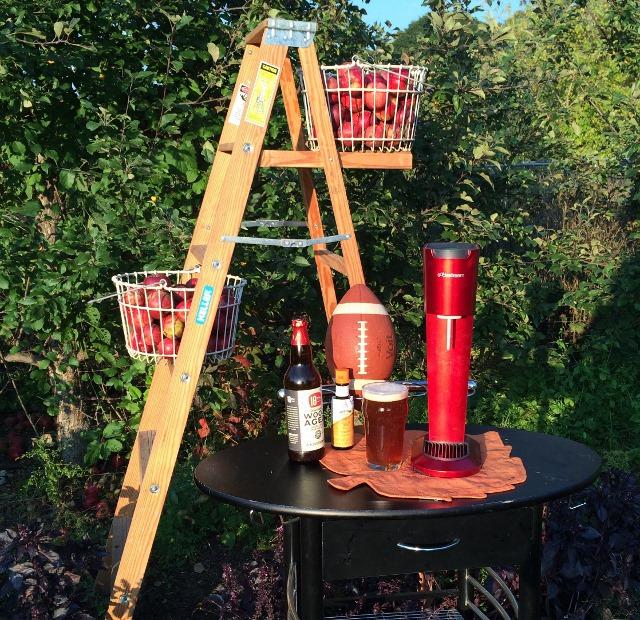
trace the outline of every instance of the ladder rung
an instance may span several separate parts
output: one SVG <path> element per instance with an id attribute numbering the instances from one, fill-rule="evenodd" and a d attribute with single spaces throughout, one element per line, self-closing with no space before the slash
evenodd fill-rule
<path id="1" fill-rule="evenodd" d="M 225 242 L 230 242 L 238 244 L 263 245 L 268 246 L 275 246 L 287 248 L 302 248 L 314 245 L 331 243 L 346 240 L 350 238 L 349 234 L 340 234 L 320 238 L 296 239 L 285 238 L 275 239 L 260 237 L 252 237 L 222 236 L 221 240 Z"/>
<path id="2" fill-rule="evenodd" d="M 346 265 L 343 256 L 337 254 L 328 250 L 320 249 L 314 252 L 315 256 L 324 264 L 334 270 L 346 276 Z"/>
<path id="3" fill-rule="evenodd" d="M 411 151 L 387 152 L 346 152 L 337 152 L 342 167 L 350 169 L 411 169 L 413 164 Z M 320 151 L 302 150 L 298 151 L 276 150 L 265 150 L 260 154 L 259 167 L 288 168 L 324 168 Z"/>
<path id="4" fill-rule="evenodd" d="M 303 221 L 277 220 L 263 219 L 262 220 L 248 221 L 243 221 L 241 226 L 244 228 L 252 228 L 265 227 L 269 228 L 292 227 L 307 227 L 307 222 Z"/>
<path id="5" fill-rule="evenodd" d="M 234 143 L 232 142 L 228 142 L 226 143 L 219 143 L 218 148 L 219 151 L 226 153 L 230 153 L 233 151 Z"/>

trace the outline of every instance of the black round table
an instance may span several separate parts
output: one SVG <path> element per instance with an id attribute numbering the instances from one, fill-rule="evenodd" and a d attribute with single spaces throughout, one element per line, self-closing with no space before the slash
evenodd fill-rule
<path id="1" fill-rule="evenodd" d="M 285 437 L 261 437 L 221 451 L 202 461 L 195 470 L 195 483 L 205 493 L 220 500 L 250 509 L 297 517 L 287 522 L 285 541 L 287 560 L 295 566 L 298 612 L 302 620 L 323 619 L 322 579 L 330 580 L 451 569 L 461 570 L 510 564 L 519 565 L 519 620 L 540 620 L 541 519 L 543 503 L 578 492 L 596 479 L 601 463 L 600 457 L 585 445 L 563 438 L 529 431 L 468 425 L 470 435 L 496 429 L 506 445 L 512 446 L 512 455 L 522 458 L 528 479 L 511 491 L 489 495 L 484 499 L 445 502 L 391 499 L 379 496 L 365 485 L 347 492 L 339 491 L 327 484 L 327 479 L 338 476 L 316 464 L 297 464 L 288 459 Z M 462 608 L 473 607 L 464 584 L 460 591 Z"/>

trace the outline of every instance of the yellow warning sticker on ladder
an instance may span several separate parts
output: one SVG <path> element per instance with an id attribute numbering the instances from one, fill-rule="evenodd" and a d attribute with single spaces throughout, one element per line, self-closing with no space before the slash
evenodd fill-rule
<path id="1" fill-rule="evenodd" d="M 245 117 L 246 122 L 262 127 L 265 127 L 269 117 L 270 110 L 277 88 L 280 68 L 265 62 L 261 62 L 257 74 L 254 86 L 251 93 Z"/>

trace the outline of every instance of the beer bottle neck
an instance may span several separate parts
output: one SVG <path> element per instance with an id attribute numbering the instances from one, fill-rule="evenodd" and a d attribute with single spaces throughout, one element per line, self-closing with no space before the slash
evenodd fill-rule
<path id="1" fill-rule="evenodd" d="M 312 365 L 312 355 L 311 346 L 307 344 L 308 345 L 292 345 L 290 353 L 290 365 L 299 364 Z"/>
<path id="2" fill-rule="evenodd" d="M 305 364 L 312 365 L 312 352 L 308 334 L 306 322 L 299 320 L 293 322 L 293 328 L 291 340 L 290 363 L 293 364 Z"/>

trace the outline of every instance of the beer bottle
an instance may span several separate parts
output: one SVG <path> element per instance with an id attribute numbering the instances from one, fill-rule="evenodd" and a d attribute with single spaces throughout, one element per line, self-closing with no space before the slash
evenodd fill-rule
<path id="1" fill-rule="evenodd" d="M 339 449 L 347 449 L 353 447 L 354 443 L 354 406 L 353 399 L 349 394 L 349 369 L 336 369 L 335 374 L 335 395 L 332 399 L 331 405 L 332 417 L 332 447 Z"/>
<path id="2" fill-rule="evenodd" d="M 324 454 L 324 421 L 320 374 L 313 365 L 312 352 L 307 329 L 307 321 L 303 319 L 293 319 L 290 356 L 290 363 L 284 377 L 284 382 L 288 438 L 288 451 L 290 459 L 297 462 L 309 462 L 318 461 Z"/>

